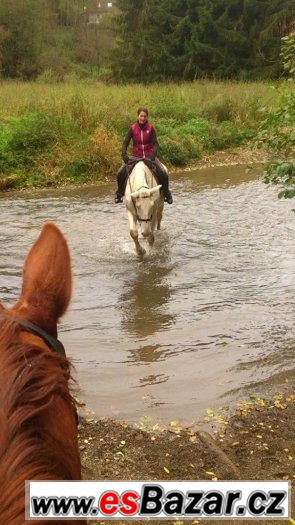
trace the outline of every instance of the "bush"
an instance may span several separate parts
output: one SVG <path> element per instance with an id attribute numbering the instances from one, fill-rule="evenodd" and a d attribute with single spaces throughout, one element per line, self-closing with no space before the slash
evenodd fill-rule
<path id="1" fill-rule="evenodd" d="M 175 140 L 171 139 L 172 138 L 161 136 L 160 141 L 159 156 L 163 162 L 166 162 L 175 166 L 185 166 L 188 162 L 189 158 L 188 153 L 184 146 Z"/>
<path id="2" fill-rule="evenodd" d="M 222 149 L 231 145 L 236 145 L 251 137 L 251 132 L 248 128 L 243 128 L 234 122 L 229 121 L 225 121 L 219 124 L 215 124 L 204 118 L 201 117 L 189 120 L 186 124 L 179 126 L 173 131 L 173 135 L 179 139 L 181 136 L 183 145 L 188 149 L 190 158 L 199 158 L 201 150 L 214 151 L 217 149 Z"/>
<path id="3" fill-rule="evenodd" d="M 52 124 L 52 120 L 49 116 L 38 113 L 29 113 L 23 115 L 21 118 L 12 120 L 0 129 L 0 168 L 3 173 L 7 173 L 12 168 L 20 168 L 32 165 L 37 153 L 46 148 L 55 140 L 56 132 Z"/>
<path id="4" fill-rule="evenodd" d="M 180 138 L 181 138 L 185 146 L 188 144 L 188 148 L 191 149 L 192 140 L 199 153 L 201 149 L 211 149 L 211 138 L 210 134 L 209 123 L 207 119 L 200 117 L 198 118 L 190 119 L 188 122 L 176 128 L 172 134 Z"/>
<path id="5" fill-rule="evenodd" d="M 209 121 L 204 118 L 201 117 L 197 118 L 191 119 L 183 125 L 177 127 L 176 133 L 181 136 L 190 135 L 200 139 L 200 142 L 204 142 L 209 135 Z"/>
<path id="6" fill-rule="evenodd" d="M 223 93 L 216 96 L 203 110 L 203 115 L 208 118 L 214 120 L 218 123 L 226 121 L 233 120 L 234 116 L 234 108 L 232 100 L 231 100 Z"/>
<path id="7" fill-rule="evenodd" d="M 218 125 L 211 127 L 212 145 L 215 149 L 222 149 L 231 146 L 240 144 L 246 140 L 248 140 L 253 136 L 253 132 L 249 129 L 240 127 L 236 123 L 228 121 L 224 121 Z"/>
<path id="8" fill-rule="evenodd" d="M 108 172 L 116 172 L 122 162 L 121 157 L 121 141 L 119 141 L 118 136 L 105 128 L 103 125 L 100 125 L 95 131 L 91 138 L 91 141 L 93 153 L 101 167 L 108 170 Z"/>
<path id="9" fill-rule="evenodd" d="M 270 159 L 265 168 L 263 175 L 263 181 L 268 184 L 270 183 L 281 186 L 281 190 L 279 193 L 279 198 L 291 198 L 295 197 L 295 163 L 294 159 L 295 143 L 294 123 L 295 121 L 295 92 L 294 88 L 295 74 L 295 60 L 294 56 L 295 46 L 295 36 L 283 38 L 281 56 L 285 71 L 289 72 L 290 78 L 286 83 L 278 88 L 280 96 L 280 101 L 278 107 L 274 110 L 269 112 L 264 120 L 262 121 L 257 135 L 258 145 L 265 148 L 270 153 Z"/>
<path id="10" fill-rule="evenodd" d="M 150 110 L 153 118 L 162 119 L 172 119 L 179 123 L 185 122 L 189 119 L 193 118 L 195 114 L 194 110 L 187 104 L 185 100 L 176 99 L 172 91 L 171 96 L 169 93 L 165 93 L 165 97 L 158 100 L 156 104 L 150 104 Z"/>
<path id="11" fill-rule="evenodd" d="M 182 143 L 185 148 L 186 149 L 188 154 L 188 158 L 194 160 L 199 159 L 201 156 L 201 146 L 199 142 L 196 138 L 195 136 L 187 135 L 185 138 L 185 142 L 183 141 Z"/>

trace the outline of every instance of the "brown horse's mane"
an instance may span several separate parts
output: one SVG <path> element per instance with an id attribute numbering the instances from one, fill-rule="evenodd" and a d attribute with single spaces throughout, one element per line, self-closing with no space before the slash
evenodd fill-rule
<path id="1" fill-rule="evenodd" d="M 34 336 L 24 341 L 22 330 L 13 319 L 1 320 L 0 341 L 0 369 L 1 373 L 0 392 L 0 507 L 1 511 L 0 522 L 4 524 L 17 525 L 24 522 L 24 480 L 36 479 L 53 480 L 80 479 L 80 465 L 77 448 L 74 411 L 75 404 L 67 383 L 71 377 L 69 361 L 48 348 Z"/>

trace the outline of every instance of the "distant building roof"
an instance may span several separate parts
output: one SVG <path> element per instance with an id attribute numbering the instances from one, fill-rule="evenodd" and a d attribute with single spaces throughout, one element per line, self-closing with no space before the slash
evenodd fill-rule
<path id="1" fill-rule="evenodd" d="M 98 8 L 103 10 L 108 9 L 113 7 L 113 3 L 115 2 L 104 0 L 100 0 L 102 1 L 98 2 Z"/>

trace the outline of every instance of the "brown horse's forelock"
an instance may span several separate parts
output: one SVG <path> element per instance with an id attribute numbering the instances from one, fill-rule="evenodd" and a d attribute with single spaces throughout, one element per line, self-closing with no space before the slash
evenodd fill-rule
<path id="1" fill-rule="evenodd" d="M 68 381 L 71 377 L 69 360 L 49 350 L 47 351 L 36 345 L 17 342 L 21 329 L 14 321 L 8 320 L 1 323 L 0 334 L 0 506 L 2 523 L 14 523 L 11 518 L 13 508 L 14 516 L 23 514 L 24 480 L 29 479 L 72 479 L 71 455 L 64 443 L 56 443 L 49 433 L 42 431 L 42 425 L 38 424 L 38 418 L 46 415 L 46 411 L 53 407 L 53 401 L 57 397 L 62 398 L 74 411 L 74 401 L 68 387 Z"/>

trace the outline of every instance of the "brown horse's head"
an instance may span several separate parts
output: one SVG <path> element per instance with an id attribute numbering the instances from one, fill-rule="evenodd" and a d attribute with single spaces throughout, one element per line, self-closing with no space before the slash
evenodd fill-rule
<path id="1" fill-rule="evenodd" d="M 69 252 L 66 241 L 57 227 L 51 223 L 47 223 L 27 256 L 23 270 L 23 282 L 20 298 L 14 307 L 6 309 L 0 304 L 0 500 L 0 522 L 6 525 L 20 525 L 26 523 L 24 509 L 25 480 L 65 480 L 80 479 L 81 475 L 74 402 L 69 390 L 70 366 L 67 359 L 50 348 L 46 340 L 36 333 L 31 333 L 24 328 L 23 321 L 32 323 L 53 337 L 57 336 L 57 322 L 68 306 L 71 294 L 71 268 Z"/>

